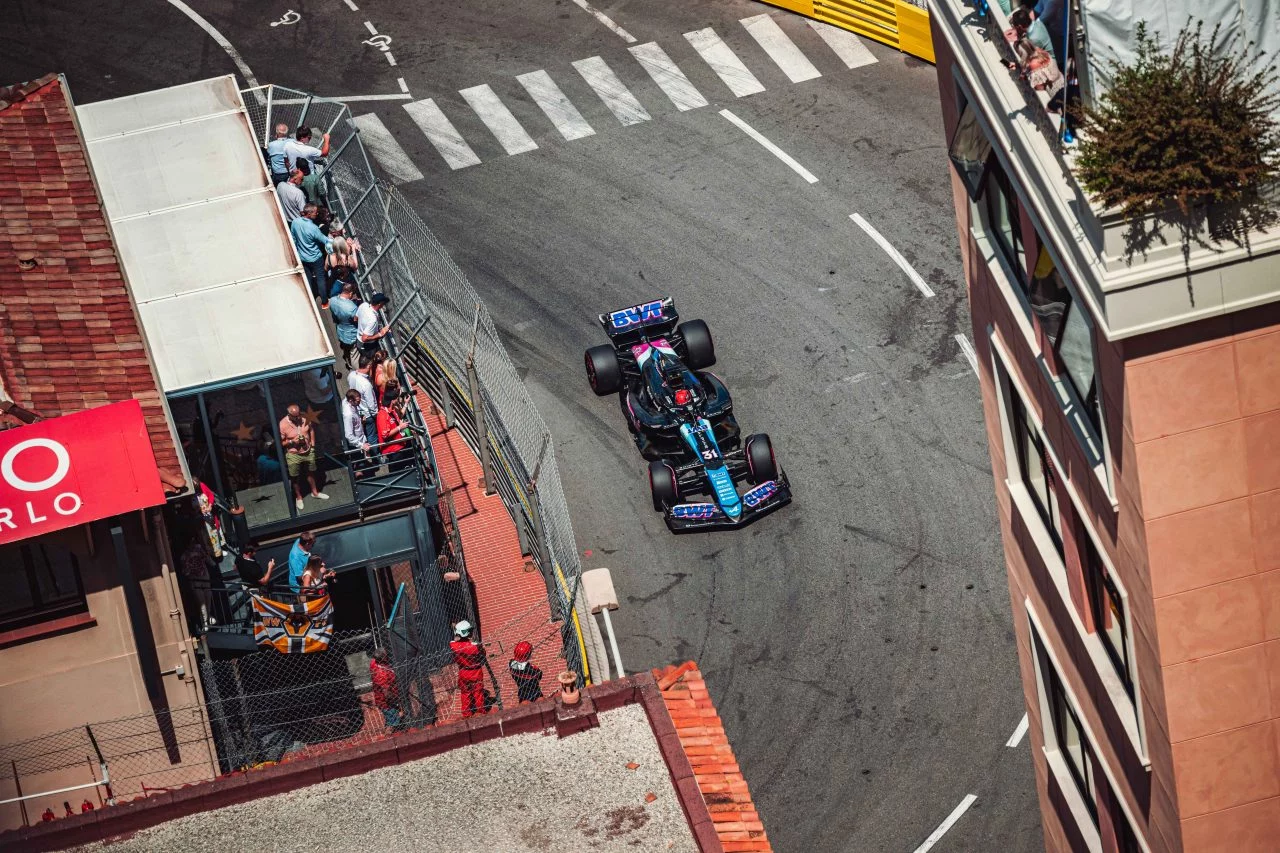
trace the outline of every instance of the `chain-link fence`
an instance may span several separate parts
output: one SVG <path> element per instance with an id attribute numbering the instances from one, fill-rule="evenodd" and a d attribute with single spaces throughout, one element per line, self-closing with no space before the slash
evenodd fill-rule
<path id="1" fill-rule="evenodd" d="M 433 634 L 419 621 L 410 598 L 412 586 L 406 583 L 387 624 L 360 631 L 335 632 L 327 651 L 308 654 L 283 654 L 270 648 L 229 659 L 204 659 L 200 666 L 207 704 L 104 721 L 0 747 L 0 829 L 38 822 L 46 809 L 62 818 L 66 804 L 77 813 L 86 800 L 93 808 L 211 779 L 221 774 L 321 754 L 386 738 L 400 730 L 454 721 L 464 715 L 458 672 L 451 650 L 433 644 Z M 535 661 L 559 657 L 562 643 L 559 627 L 547 624 L 540 604 L 489 633 L 495 637 L 525 636 L 536 648 Z M 512 651 L 497 641 L 484 643 L 491 664 L 486 660 L 480 688 L 486 710 L 496 710 L 516 701 L 516 691 L 502 661 Z M 557 688 L 553 680 L 543 685 L 549 696 Z"/>
<path id="2" fill-rule="evenodd" d="M 245 103 L 255 132 L 265 146 L 274 125 L 309 126 L 330 134 L 330 148 L 323 174 L 328 206 L 362 244 L 357 280 L 367 295 L 375 290 L 388 294 L 398 349 L 394 354 L 442 411 L 449 427 L 457 427 L 483 464 L 486 489 L 500 494 L 518 529 L 523 550 L 532 557 L 543 575 L 553 616 L 562 620 L 565 632 L 564 657 L 585 681 L 590 679 L 588 648 L 581 633 L 590 616 L 579 593 L 581 567 L 550 434 L 509 356 L 480 297 L 431 231 L 396 188 L 377 179 L 360 137 L 357 124 L 344 104 L 273 85 L 246 91 Z"/>

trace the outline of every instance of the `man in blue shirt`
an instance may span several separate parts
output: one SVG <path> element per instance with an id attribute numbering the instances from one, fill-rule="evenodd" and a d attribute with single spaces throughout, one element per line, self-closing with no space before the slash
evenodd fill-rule
<path id="1" fill-rule="evenodd" d="M 344 362 L 349 370 L 355 367 L 352 361 L 358 342 L 356 315 L 358 307 L 355 283 L 343 280 L 340 294 L 330 299 L 329 308 L 336 329 L 336 333 L 341 349 Z"/>
<path id="2" fill-rule="evenodd" d="M 285 124 L 277 124 L 275 128 L 275 138 L 266 147 L 273 186 L 288 180 L 289 176 L 289 171 L 286 161 L 286 154 L 285 149 L 287 144 L 292 141 L 289 135 L 289 127 Z"/>
<path id="3" fill-rule="evenodd" d="M 295 592 L 299 592 L 301 588 L 301 579 L 311 557 L 311 552 L 317 537 L 309 531 L 301 534 L 292 547 L 288 556 L 288 580 L 290 588 Z"/>
<path id="4" fill-rule="evenodd" d="M 321 307 L 328 307 L 327 278 L 325 264 L 325 255 L 332 251 L 332 242 L 319 228 L 314 222 L 319 208 L 313 204 L 307 204 L 303 209 L 301 216 L 293 220 L 288 226 L 313 294 L 321 303 Z"/>

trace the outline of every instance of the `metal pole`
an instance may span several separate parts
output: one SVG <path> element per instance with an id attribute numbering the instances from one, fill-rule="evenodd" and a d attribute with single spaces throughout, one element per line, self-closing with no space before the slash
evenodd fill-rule
<path id="1" fill-rule="evenodd" d="M 393 235 L 390 241 L 374 259 L 374 260 L 367 265 L 363 277 L 357 273 L 357 285 L 361 287 L 367 282 L 374 269 L 395 243 L 399 239 L 399 235 Z"/>
<path id="2" fill-rule="evenodd" d="M 115 805 L 115 799 L 110 784 L 109 768 L 90 725 L 86 724 L 85 728 L 93 748 L 98 760 L 103 779 L 101 784 L 106 787 L 108 804 Z"/>
<path id="3" fill-rule="evenodd" d="M 308 95 L 305 102 L 298 121 L 298 127 L 300 128 L 305 127 L 305 121 L 311 104 L 313 99 L 313 95 Z"/>
<path id="4" fill-rule="evenodd" d="M 271 116 L 274 85 L 268 86 L 266 104 L 266 110 L 265 114 L 263 143 L 264 147 L 269 143 L 272 129 L 272 123 Z"/>
<path id="5" fill-rule="evenodd" d="M 11 764 L 16 792 L 18 796 L 21 815 L 24 827 L 29 826 L 29 818 L 25 806 L 25 802 L 19 775 L 16 768 L 16 760 L 11 760 Z"/>
<path id="6" fill-rule="evenodd" d="M 474 358 L 477 342 L 481 304 L 476 302 L 470 350 L 467 357 L 466 366 L 469 381 L 471 402 L 479 446 L 482 468 L 482 478 L 480 483 L 486 495 L 494 494 L 495 489 L 491 455 L 487 433 L 487 427 L 484 404 Z"/>
<path id="7" fill-rule="evenodd" d="M 625 675 L 615 634 L 612 626 L 608 608 L 606 607 L 600 611 L 603 619 L 613 656 L 615 666 L 619 678 L 624 678 Z"/>

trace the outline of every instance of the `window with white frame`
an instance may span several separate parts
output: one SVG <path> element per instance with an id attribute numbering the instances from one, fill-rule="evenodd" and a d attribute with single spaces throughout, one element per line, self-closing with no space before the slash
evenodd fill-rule
<path id="1" fill-rule="evenodd" d="M 991 143 L 981 128 L 976 111 L 962 93 L 958 92 L 957 97 L 960 113 L 954 133 L 948 147 L 949 156 L 962 180 L 971 199 L 976 200 L 982 193 L 987 168 L 991 161 Z"/>
<path id="2" fill-rule="evenodd" d="M 1052 729 L 1053 739 L 1045 748 L 1058 754 L 1066 765 L 1078 793 L 1096 828 L 1098 824 L 1097 803 L 1097 783 L 1102 776 L 1096 755 L 1077 713 L 1068 696 L 1061 676 L 1048 656 L 1041 638 L 1032 623 L 1031 635 L 1048 707 L 1048 718 Z"/>
<path id="3" fill-rule="evenodd" d="M 1131 699 L 1134 695 L 1134 686 L 1128 648 L 1128 626 L 1124 599 L 1106 567 L 1092 539 L 1086 531 L 1080 537 L 1081 560 L 1084 571 L 1092 618 L 1098 635 L 1106 652 Z"/>
<path id="4" fill-rule="evenodd" d="M 1075 300 L 1046 248 L 1041 246 L 1031 281 L 1024 289 L 1031 309 L 1066 373 L 1066 377 L 1085 409 L 1086 414 L 1096 433 L 1101 436 L 1101 423 L 1093 343 L 1093 326 L 1087 315 L 1087 310 Z"/>
<path id="5" fill-rule="evenodd" d="M 1060 557 L 1064 555 L 1061 520 L 1057 496 L 1054 484 L 1054 470 L 1047 454 L 1043 438 L 1028 416 L 1025 404 L 1014 390 L 1008 397 L 1010 426 L 1016 453 L 1020 480 L 1027 490 L 1047 530 Z"/>

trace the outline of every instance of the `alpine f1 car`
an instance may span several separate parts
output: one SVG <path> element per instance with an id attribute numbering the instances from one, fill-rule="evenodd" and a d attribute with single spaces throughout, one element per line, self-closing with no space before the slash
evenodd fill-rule
<path id="1" fill-rule="evenodd" d="M 777 463 L 769 437 L 762 433 L 741 437 L 728 390 L 718 377 L 704 370 L 715 363 L 714 343 L 706 323 L 699 319 L 681 323 L 671 297 L 599 315 L 599 321 L 611 343 L 586 349 L 585 366 L 591 389 L 600 396 L 617 393 L 626 423 L 642 456 L 649 461 L 649 476 L 653 505 L 673 532 L 740 527 L 790 502 L 792 495 L 787 479 Z"/>

